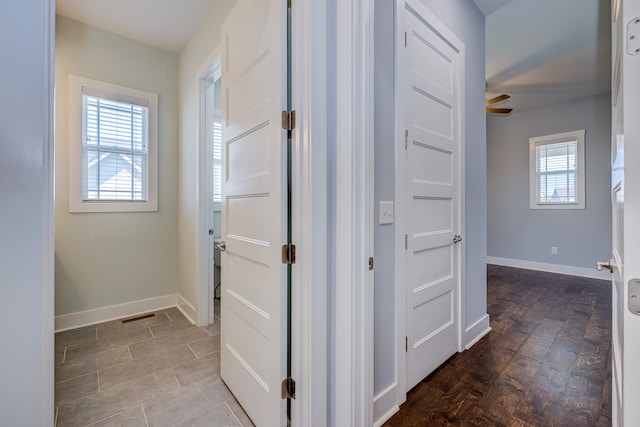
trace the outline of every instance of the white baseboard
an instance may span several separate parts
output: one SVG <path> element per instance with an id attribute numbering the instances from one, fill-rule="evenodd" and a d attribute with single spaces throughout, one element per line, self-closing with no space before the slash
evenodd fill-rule
<path id="1" fill-rule="evenodd" d="M 491 331 L 490 323 L 490 319 L 488 314 L 486 314 L 473 324 L 465 329 L 465 350 L 469 349 L 474 345 L 482 338 Z"/>
<path id="2" fill-rule="evenodd" d="M 183 297 L 179 293 L 177 296 L 177 307 L 182 313 L 191 323 L 195 325 L 197 323 L 193 320 L 197 318 L 197 312 L 195 308 Z"/>
<path id="3" fill-rule="evenodd" d="M 396 413 L 400 410 L 397 401 L 397 383 L 394 383 L 374 397 L 374 427 L 380 427 Z"/>
<path id="4" fill-rule="evenodd" d="M 55 317 L 55 331 L 58 332 L 104 322 L 137 315 L 176 306 L 177 304 L 177 294 L 171 294 L 163 296 L 135 301 L 126 303 L 79 312 L 62 315 Z"/>
<path id="5" fill-rule="evenodd" d="M 589 268 L 563 265 L 537 262 L 516 259 L 512 259 L 487 256 L 487 264 L 492 264 L 511 267 L 555 273 L 598 279 L 611 280 L 611 275 L 608 270 L 604 271 L 599 271 L 594 268 Z"/>

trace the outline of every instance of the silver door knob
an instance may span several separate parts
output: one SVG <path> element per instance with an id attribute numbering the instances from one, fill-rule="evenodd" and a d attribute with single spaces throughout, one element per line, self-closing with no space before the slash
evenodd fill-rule
<path id="1" fill-rule="evenodd" d="M 226 249 L 226 245 L 224 241 L 221 242 L 216 245 L 216 247 L 221 251 L 225 251 Z"/>
<path id="2" fill-rule="evenodd" d="M 596 264 L 596 268 L 598 271 L 602 271 L 605 267 L 607 269 L 612 273 L 613 273 L 614 267 L 614 260 L 610 260 L 607 262 L 597 262 Z"/>

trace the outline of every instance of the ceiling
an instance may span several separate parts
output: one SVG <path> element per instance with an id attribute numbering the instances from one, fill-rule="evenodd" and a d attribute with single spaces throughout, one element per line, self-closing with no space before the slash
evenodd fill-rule
<path id="1" fill-rule="evenodd" d="M 57 0 L 57 13 L 100 29 L 121 35 L 148 45 L 172 52 L 179 52 L 185 44 L 200 21 L 210 8 L 214 0 Z"/>
<path id="2" fill-rule="evenodd" d="M 515 112 L 546 105 L 569 101 L 610 92 L 611 56 L 610 0 L 474 0 L 482 12 L 489 11 L 486 20 L 486 73 L 488 98 L 503 93 L 511 95 L 512 99 L 495 107 L 513 108 Z"/>
<path id="3" fill-rule="evenodd" d="M 511 0 L 473 0 L 474 2 L 484 15 L 487 16 Z"/>
<path id="4" fill-rule="evenodd" d="M 610 1 L 604 0 L 473 0 L 486 17 L 486 64 L 487 98 L 503 93 L 511 95 L 510 100 L 495 107 L 513 108 L 514 112 L 610 92 Z M 201 19 L 217 0 L 57 0 L 57 12 L 62 15 L 117 34 L 172 52 L 180 51 Z"/>

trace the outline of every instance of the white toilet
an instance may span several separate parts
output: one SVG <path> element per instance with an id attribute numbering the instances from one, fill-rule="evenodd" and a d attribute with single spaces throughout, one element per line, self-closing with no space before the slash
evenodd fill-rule
<path id="1" fill-rule="evenodd" d="M 218 244 L 221 243 L 221 239 L 214 239 L 214 295 L 215 299 L 219 299 L 221 290 L 220 287 L 221 280 L 220 257 L 220 249 L 218 248 Z"/>

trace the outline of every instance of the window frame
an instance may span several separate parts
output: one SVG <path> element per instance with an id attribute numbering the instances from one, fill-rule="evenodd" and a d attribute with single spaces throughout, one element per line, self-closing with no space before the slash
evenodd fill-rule
<path id="1" fill-rule="evenodd" d="M 585 143 L 585 129 L 531 138 L 529 140 L 529 161 L 530 183 L 530 209 L 551 209 L 574 210 L 586 208 Z M 536 148 L 543 145 L 549 145 L 567 142 L 570 141 L 576 141 L 576 202 L 548 203 L 544 203 L 538 202 L 538 189 L 537 180 L 538 176 L 537 169 Z"/>
<path id="2" fill-rule="evenodd" d="M 157 174 L 158 164 L 158 95 L 153 93 L 109 83 L 69 74 L 69 211 L 73 213 L 90 212 L 150 212 L 158 210 L 158 178 Z M 83 200 L 83 146 L 82 142 L 83 134 L 83 94 L 85 89 L 89 95 L 132 104 L 146 103 L 148 111 L 147 191 L 147 199 L 142 201 L 124 200 Z"/>

